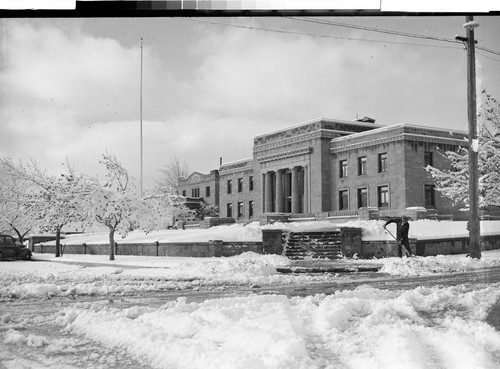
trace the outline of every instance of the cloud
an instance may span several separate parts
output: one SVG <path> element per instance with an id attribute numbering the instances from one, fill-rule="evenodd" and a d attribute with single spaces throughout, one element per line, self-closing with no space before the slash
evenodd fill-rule
<path id="1" fill-rule="evenodd" d="M 446 49 L 317 38 L 301 35 L 280 34 L 179 22 L 179 34 L 188 33 L 195 36 L 179 50 L 173 47 L 164 52 L 152 41 L 145 44 L 143 63 L 143 130 L 144 176 L 150 182 L 174 155 L 189 164 L 190 169 L 205 172 L 218 167 L 220 156 L 225 162 L 252 157 L 253 138 L 257 135 L 319 117 L 349 119 L 366 115 L 377 119 L 377 123 L 390 124 L 401 122 L 457 128 L 460 117 L 466 117 L 465 63 L 460 49 Z M 0 155 L 26 160 L 33 157 L 51 170 L 59 171 L 66 158 L 79 170 L 92 174 L 100 173 L 98 162 L 105 150 L 113 152 L 137 179 L 140 166 L 139 131 L 140 45 L 126 45 L 122 40 L 92 35 L 79 21 L 51 22 L 9 21 L 6 50 L 6 67 L 0 71 L 7 93 L 0 115 Z M 265 20 L 250 19 L 250 24 L 258 25 Z M 359 36 L 356 30 L 349 36 Z"/>

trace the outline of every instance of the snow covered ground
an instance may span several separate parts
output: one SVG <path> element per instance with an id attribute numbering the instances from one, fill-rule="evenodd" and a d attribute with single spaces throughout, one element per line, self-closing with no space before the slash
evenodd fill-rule
<path id="1" fill-rule="evenodd" d="M 99 255 L 65 255 L 55 263 L 53 255 L 35 254 L 33 262 L 0 262 L 0 340 L 4 348 L 0 350 L 0 368 L 43 368 L 118 367 L 123 354 L 151 368 L 305 369 L 328 368 L 414 368 L 487 369 L 500 368 L 500 332 L 486 322 L 487 314 L 500 299 L 500 283 L 466 283 L 453 286 L 438 285 L 408 289 L 378 289 L 364 283 L 354 289 L 340 289 L 331 295 L 319 294 L 303 297 L 290 297 L 279 294 L 245 294 L 235 297 L 211 299 L 193 303 L 182 297 L 158 307 L 146 306 L 122 307 L 101 302 L 107 296 L 130 296 L 160 291 L 165 294 L 199 289 L 218 290 L 242 285 L 251 286 L 296 285 L 338 281 L 352 278 L 348 274 L 288 275 L 276 273 L 276 267 L 290 265 L 291 261 L 281 256 L 247 253 L 231 258 L 186 258 L 119 256 L 112 262 Z M 382 265 L 381 272 L 391 277 L 439 275 L 500 266 L 500 251 L 484 251 L 482 260 L 474 260 L 461 255 L 359 261 L 343 260 L 344 263 L 374 263 Z M 52 298 L 68 299 L 90 297 L 86 302 L 68 303 L 51 315 L 25 317 L 5 312 L 8 303 L 48 301 Z M 93 342 L 108 349 L 106 359 L 95 353 L 86 358 L 88 364 L 68 363 L 67 356 L 78 352 L 82 342 Z M 63 339 L 32 332 L 27 328 L 51 323 L 71 337 Z M 258 227 L 251 225 L 246 231 L 234 225 L 223 229 L 226 236 L 237 240 L 258 233 Z M 28 348 L 41 354 L 35 363 L 8 353 Z M 437 232 L 438 222 L 421 225 L 412 221 L 412 232 L 423 228 L 422 236 Z M 189 234 L 201 238 L 202 230 L 166 231 L 187 238 Z M 372 224 L 366 226 L 364 237 L 375 237 L 380 231 Z M 443 222 L 440 233 L 459 232 L 456 228 L 443 230 Z M 223 237 L 213 230 L 211 236 Z"/>
<path id="2" fill-rule="evenodd" d="M 356 220 L 343 223 L 337 223 L 330 221 L 310 221 L 287 223 L 278 222 L 268 225 L 260 226 L 258 222 L 253 222 L 246 225 L 236 224 L 213 227 L 208 229 L 197 229 L 156 231 L 146 234 L 141 231 L 133 231 L 123 240 L 119 235 L 115 235 L 116 241 L 120 243 L 127 243 L 146 242 L 150 243 L 159 242 L 206 242 L 210 240 L 237 241 L 262 241 L 262 229 L 280 229 L 292 231 L 317 230 L 329 230 L 341 227 L 359 227 L 363 229 L 363 240 L 393 240 L 392 236 L 383 230 L 384 221 L 360 221 Z M 452 222 L 448 221 L 419 220 L 410 222 L 410 237 L 421 239 L 457 237 L 468 237 L 466 226 L 467 222 L 463 221 Z M 88 244 L 108 243 L 108 232 L 98 232 L 94 233 L 69 235 L 61 242 L 65 244 L 80 244 L 84 242 Z M 481 235 L 500 234 L 500 221 L 481 221 Z M 387 228 L 395 235 L 395 225 L 391 223 Z M 51 244 L 51 242 L 44 242 L 44 244 Z"/>

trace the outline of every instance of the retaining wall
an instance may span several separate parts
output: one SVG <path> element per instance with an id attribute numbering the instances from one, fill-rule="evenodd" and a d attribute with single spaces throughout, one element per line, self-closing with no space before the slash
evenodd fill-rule
<path id="1" fill-rule="evenodd" d="M 186 257 L 211 257 L 232 256 L 251 251 L 257 253 L 262 253 L 262 242 L 225 242 L 217 240 L 206 242 L 189 242 L 140 244 L 126 243 L 115 243 L 115 255 L 122 255 L 159 256 Z M 109 255 L 109 244 L 74 244 L 68 245 L 62 244 L 63 253 L 68 254 L 84 254 Z M 48 245 L 38 244 L 34 246 L 34 252 L 39 253 L 55 253 L 55 245 Z"/>

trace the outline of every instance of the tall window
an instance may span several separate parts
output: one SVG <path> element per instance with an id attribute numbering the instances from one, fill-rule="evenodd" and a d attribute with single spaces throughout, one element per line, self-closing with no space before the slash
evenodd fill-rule
<path id="1" fill-rule="evenodd" d="M 366 168 L 367 158 L 365 157 L 359 157 L 358 160 L 358 175 L 366 175 Z"/>
<path id="2" fill-rule="evenodd" d="M 343 191 L 339 191 L 339 210 L 348 210 L 348 190 L 341 190 Z"/>
<path id="3" fill-rule="evenodd" d="M 207 186 L 205 190 L 205 197 L 210 197 L 211 193 L 210 188 L 210 186 Z"/>
<path id="4" fill-rule="evenodd" d="M 435 197 L 435 186 L 433 185 L 425 185 L 424 187 L 425 207 L 428 208 L 433 208 L 436 206 Z"/>
<path id="5" fill-rule="evenodd" d="M 358 208 L 367 207 L 368 205 L 367 199 L 368 189 L 366 188 L 362 188 L 358 189 Z"/>
<path id="6" fill-rule="evenodd" d="M 182 190 L 182 196 L 185 197 L 186 197 L 186 190 Z"/>
<path id="7" fill-rule="evenodd" d="M 253 177 L 254 176 L 249 176 L 249 191 L 252 191 L 254 186 Z"/>
<path id="8" fill-rule="evenodd" d="M 253 200 L 250 200 L 248 204 L 249 208 L 249 218 L 252 218 L 253 216 L 253 211 L 254 213 L 253 206 Z"/>
<path id="9" fill-rule="evenodd" d="M 238 218 L 242 218 L 244 213 L 244 207 L 243 202 L 238 202 L 238 206 L 237 213 Z"/>
<path id="10" fill-rule="evenodd" d="M 193 187 L 191 196 L 194 197 L 199 197 L 199 188 L 194 188 Z"/>
<path id="11" fill-rule="evenodd" d="M 389 207 L 389 187 L 387 186 L 381 186 L 377 188 L 378 206 L 380 208 L 385 208 Z"/>
<path id="12" fill-rule="evenodd" d="M 378 172 L 387 172 L 387 153 L 382 153 L 378 155 Z"/>
<path id="13" fill-rule="evenodd" d="M 433 166 L 433 153 L 431 152 L 424 152 L 424 165 L 425 167 L 429 166 Z"/>
<path id="14" fill-rule="evenodd" d="M 232 192 L 232 180 L 227 180 L 227 194 L 231 194 Z"/>
<path id="15" fill-rule="evenodd" d="M 339 177 L 342 178 L 347 177 L 347 160 L 343 160 L 339 161 Z"/>
<path id="16" fill-rule="evenodd" d="M 242 192 L 243 188 L 243 178 L 238 178 L 238 192 Z"/>
<path id="17" fill-rule="evenodd" d="M 233 216 L 233 204 L 231 203 L 227 203 L 227 217 L 229 218 Z"/>

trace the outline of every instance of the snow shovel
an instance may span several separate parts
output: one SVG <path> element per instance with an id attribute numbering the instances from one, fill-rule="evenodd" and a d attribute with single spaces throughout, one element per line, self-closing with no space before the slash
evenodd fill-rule
<path id="1" fill-rule="evenodd" d="M 395 240 L 400 247 L 403 254 L 403 249 L 406 257 L 407 256 L 411 257 L 411 253 L 409 256 L 405 246 L 401 244 L 401 242 L 397 240 L 397 238 L 388 230 L 384 226 L 385 231 L 391 235 Z"/>

